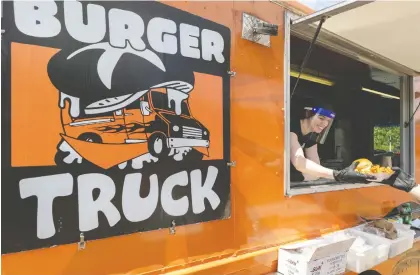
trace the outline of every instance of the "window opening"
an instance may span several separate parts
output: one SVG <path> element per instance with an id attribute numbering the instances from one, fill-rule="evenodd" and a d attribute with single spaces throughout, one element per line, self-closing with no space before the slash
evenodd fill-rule
<path id="1" fill-rule="evenodd" d="M 400 166 L 401 142 L 400 131 L 404 124 L 400 118 L 401 108 L 401 83 L 403 77 L 383 71 L 315 44 L 316 36 L 309 42 L 291 34 L 290 39 L 290 87 L 294 87 L 290 99 L 290 130 L 297 126 L 305 107 L 312 107 L 310 102 L 325 101 L 332 105 L 336 115 L 324 144 L 317 144 L 318 150 L 318 163 L 327 168 L 340 170 L 348 166 L 355 160 L 359 158 L 368 158 L 375 164 Z M 327 190 L 338 190 L 347 187 L 346 183 L 320 177 L 315 177 L 298 171 L 290 162 L 289 176 L 290 180 L 290 190 L 295 191 L 312 189 L 304 193 L 315 192 L 323 188 Z M 308 150 L 304 150 L 306 158 L 310 154 Z"/>

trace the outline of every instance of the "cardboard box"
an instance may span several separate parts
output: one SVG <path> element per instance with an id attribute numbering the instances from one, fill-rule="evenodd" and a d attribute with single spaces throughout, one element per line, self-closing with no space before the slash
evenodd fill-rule
<path id="1" fill-rule="evenodd" d="M 321 238 L 302 242 L 295 244 L 284 246 L 279 248 L 278 259 L 278 266 L 277 270 L 279 274 L 286 275 L 337 275 L 345 273 L 347 253 L 352 245 L 356 238 L 351 238 L 335 242 L 327 238 Z"/>

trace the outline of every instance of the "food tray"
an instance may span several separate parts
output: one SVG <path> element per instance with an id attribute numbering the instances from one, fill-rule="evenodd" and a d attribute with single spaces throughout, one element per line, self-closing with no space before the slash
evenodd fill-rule
<path id="1" fill-rule="evenodd" d="M 393 174 L 392 172 L 392 174 L 381 172 L 383 173 L 379 173 L 369 174 L 374 176 L 377 178 L 373 181 L 375 182 L 379 182 L 379 183 L 385 180 L 390 178 Z"/>
<path id="2" fill-rule="evenodd" d="M 398 237 L 393 240 L 388 239 L 384 237 L 363 231 L 363 229 L 367 224 L 360 225 L 356 227 L 349 229 L 350 233 L 357 234 L 360 236 L 372 236 L 379 239 L 382 243 L 390 244 L 389 254 L 388 257 L 391 258 L 401 254 L 409 249 L 413 247 L 415 231 L 409 229 L 404 225 L 396 223 L 393 223 L 397 231 Z"/>
<path id="3" fill-rule="evenodd" d="M 388 258 L 390 247 L 390 243 L 384 243 L 383 240 L 374 235 L 368 234 L 370 235 L 360 234 L 365 232 L 347 229 L 325 235 L 325 238 L 331 238 L 335 239 L 340 238 L 345 238 L 348 236 L 352 237 L 356 237 L 356 240 L 350 248 L 347 254 L 347 258 L 346 269 L 353 272 L 359 273 L 369 269 L 387 260 Z"/>

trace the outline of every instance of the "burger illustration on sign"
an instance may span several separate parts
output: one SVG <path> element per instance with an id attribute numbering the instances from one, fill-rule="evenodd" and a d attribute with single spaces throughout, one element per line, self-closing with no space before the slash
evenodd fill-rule
<path id="1" fill-rule="evenodd" d="M 194 72 L 182 70 L 182 64 L 164 63 L 157 54 L 147 49 L 142 51 L 134 50 L 129 43 L 123 48 L 114 48 L 107 43 L 99 43 L 70 51 L 62 50 L 52 57 L 48 65 L 48 74 L 52 83 L 60 93 L 61 122 L 63 127 L 62 139 L 58 145 L 55 160 L 56 164 L 80 164 L 87 161 L 106 170 L 117 165 L 123 170 L 131 160 L 132 168 L 141 169 L 144 161 L 155 162 L 162 158 L 171 157 L 177 161 L 186 160 L 195 161 L 209 155 L 210 137 L 209 130 L 192 115 L 189 97 L 194 87 Z"/>

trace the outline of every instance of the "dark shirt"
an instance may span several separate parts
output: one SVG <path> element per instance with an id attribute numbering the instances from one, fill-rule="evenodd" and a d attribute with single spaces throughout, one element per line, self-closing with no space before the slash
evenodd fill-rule
<path id="1" fill-rule="evenodd" d="M 302 134 L 300 121 L 301 120 L 292 118 L 291 120 L 290 131 L 291 133 L 295 133 L 297 135 L 299 143 L 303 150 L 304 149 L 309 148 L 317 144 L 313 141 L 304 140 L 303 134 Z M 304 181 L 304 177 L 302 173 L 295 168 L 292 162 L 291 161 L 290 170 L 290 180 L 293 182 L 299 182 Z"/>

